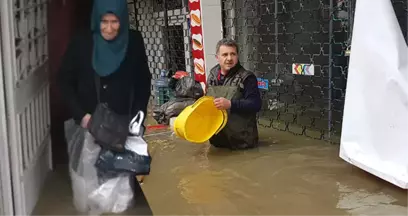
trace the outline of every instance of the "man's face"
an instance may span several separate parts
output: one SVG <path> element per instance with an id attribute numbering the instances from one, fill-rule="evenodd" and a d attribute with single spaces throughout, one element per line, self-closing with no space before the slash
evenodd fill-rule
<path id="1" fill-rule="evenodd" d="M 222 45 L 220 47 L 217 55 L 216 58 L 223 72 L 227 72 L 232 68 L 238 63 L 238 56 L 236 48 L 232 46 L 228 46 Z"/>
<path id="2" fill-rule="evenodd" d="M 113 14 L 107 13 L 109 14 L 105 14 L 102 18 L 100 27 L 101 29 L 101 33 L 104 39 L 107 40 L 111 40 L 115 39 L 119 32 L 120 24 L 119 19 Z"/>

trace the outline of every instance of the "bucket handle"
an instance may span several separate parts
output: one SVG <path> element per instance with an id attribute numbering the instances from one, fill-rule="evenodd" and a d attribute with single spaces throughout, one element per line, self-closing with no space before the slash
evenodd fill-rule
<path id="1" fill-rule="evenodd" d="M 218 134 L 225 126 L 227 124 L 228 118 L 227 112 L 224 110 L 221 111 L 223 115 L 223 121 L 222 123 L 215 133 L 216 134 Z"/>
<path id="2" fill-rule="evenodd" d="M 207 98 L 212 98 L 209 96 L 205 96 L 201 97 L 195 101 L 195 103 L 191 105 L 191 108 L 194 108 L 196 106 L 202 101 Z"/>

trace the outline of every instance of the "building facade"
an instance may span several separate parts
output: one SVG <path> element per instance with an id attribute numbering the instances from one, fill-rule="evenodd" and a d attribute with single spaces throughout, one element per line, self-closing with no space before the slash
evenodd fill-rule
<path id="1" fill-rule="evenodd" d="M 236 39 L 240 46 L 240 60 L 246 68 L 255 72 L 258 77 L 263 100 L 263 108 L 259 115 L 259 124 L 264 127 L 287 131 L 293 134 L 337 142 L 341 131 L 342 114 L 347 81 L 348 51 L 350 47 L 355 0 L 157 0 L 129 0 L 129 8 L 132 28 L 140 30 L 144 38 L 150 69 L 153 76 L 153 81 L 159 77 L 161 70 L 181 70 L 189 72 L 205 87 L 206 75 L 216 63 L 215 54 L 216 43 L 223 37 Z M 49 0 L 1 0 L 0 5 L 1 17 L 0 86 L 0 155 L 2 159 L 0 169 L 0 213 L 6 215 L 26 215 L 31 213 L 37 201 L 46 177 L 52 167 L 50 128 L 50 83 L 48 77 L 54 77 L 49 73 L 50 57 L 48 44 L 50 40 L 48 25 L 51 19 L 59 19 L 48 15 Z M 391 0 L 400 24 L 403 35 L 407 38 L 408 28 L 408 0 Z M 50 3 L 63 12 L 72 0 L 54 0 Z M 75 10 L 70 10 L 70 15 L 65 17 L 75 18 Z M 71 27 L 63 25 L 63 29 Z"/>

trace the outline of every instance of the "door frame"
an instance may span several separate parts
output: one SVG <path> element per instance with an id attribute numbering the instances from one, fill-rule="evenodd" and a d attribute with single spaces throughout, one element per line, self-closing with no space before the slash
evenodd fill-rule
<path id="1" fill-rule="evenodd" d="M 12 185 L 10 168 L 11 166 L 9 151 L 8 133 L 6 116 L 7 116 L 6 108 L 4 80 L 3 59 L 3 52 L 1 44 L 0 47 L 0 158 L 2 158 L 0 165 L 0 195 L 1 193 L 0 202 L 0 215 L 14 215 Z M 2 38 L 0 34 L 0 41 L 2 41 Z"/>
<path id="2" fill-rule="evenodd" d="M 14 214 L 21 215 L 26 212 L 25 209 L 24 200 L 22 196 L 23 185 L 22 180 L 23 171 L 21 170 L 19 165 L 22 159 L 19 153 L 21 152 L 20 141 L 18 136 L 16 116 L 17 114 L 15 107 L 16 102 L 14 96 L 15 89 L 14 84 L 13 73 L 16 69 L 14 41 L 13 14 L 13 5 L 12 0 L 2 0 L 0 3 L 0 11 L 1 17 L 0 17 L 2 29 L 0 30 L 2 37 L 3 65 L 4 89 L 6 105 L 5 107 L 6 111 L 8 142 L 10 147 L 9 151 L 10 155 L 10 166 L 12 181 L 13 198 L 15 210 Z"/>
<path id="3" fill-rule="evenodd" d="M 50 120 L 49 97 L 48 64 L 48 60 L 46 60 L 25 78 L 20 78 L 17 72 L 18 69 L 16 56 L 15 33 L 16 24 L 15 23 L 14 4 L 13 0 L 0 0 L 1 41 L 3 57 L 3 68 L 4 88 L 5 106 L 7 129 L 7 137 L 10 162 L 9 165 L 9 170 L 11 170 L 12 200 L 14 208 L 14 215 L 24 215 L 31 214 L 38 200 L 48 172 L 52 170 L 51 147 L 51 143 L 49 135 Z M 31 127 L 26 134 L 20 125 L 24 124 Z M 48 0 L 43 0 L 34 5 L 44 4 L 48 5 Z M 31 121 L 26 122 L 21 120 L 28 115 Z M 31 150 L 31 156 L 22 153 Z M 27 40 L 28 36 L 22 39 Z M 43 49 L 47 49 L 45 45 Z"/>

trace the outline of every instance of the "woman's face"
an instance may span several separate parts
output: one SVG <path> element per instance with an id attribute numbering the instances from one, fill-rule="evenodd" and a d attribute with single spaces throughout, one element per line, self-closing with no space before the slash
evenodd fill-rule
<path id="1" fill-rule="evenodd" d="M 115 39 L 118 34 L 120 26 L 120 23 L 118 17 L 113 14 L 107 13 L 109 14 L 106 14 L 102 17 L 101 22 L 100 29 L 101 27 L 101 33 L 102 37 L 106 40 L 111 40 Z"/>

